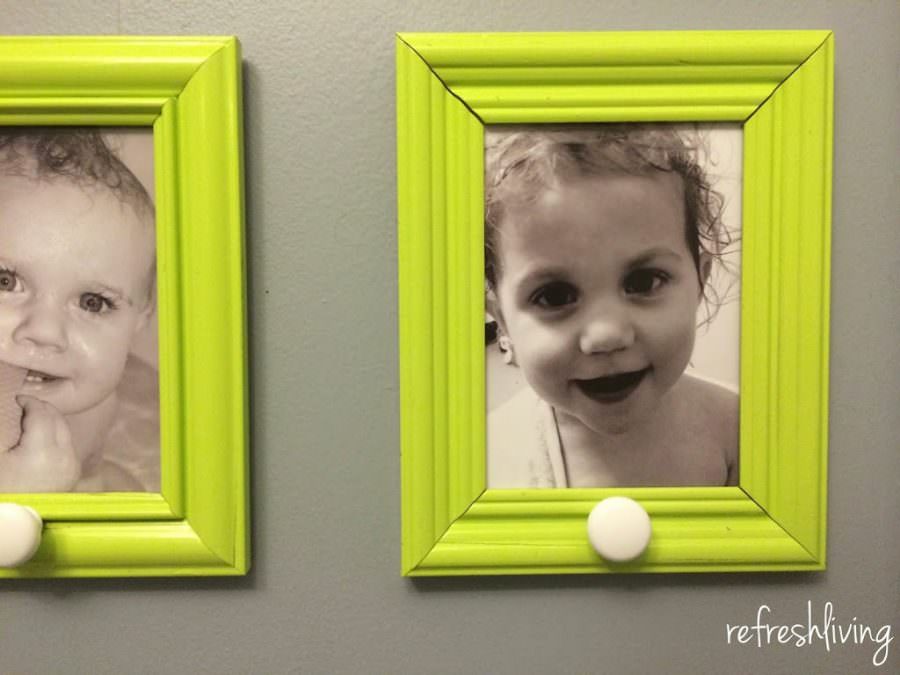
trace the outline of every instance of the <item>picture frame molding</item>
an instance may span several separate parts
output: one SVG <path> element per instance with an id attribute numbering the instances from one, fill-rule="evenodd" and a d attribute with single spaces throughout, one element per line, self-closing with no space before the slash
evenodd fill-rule
<path id="1" fill-rule="evenodd" d="M 826 569 L 828 367 L 834 38 L 829 30 L 593 33 L 402 33 L 397 36 L 397 105 L 402 574 L 406 576 L 561 573 L 811 571 Z M 485 444 L 483 222 L 483 124 L 613 122 L 742 122 L 744 135 L 742 242 L 740 485 L 736 487 L 549 489 L 485 489 Z M 650 514 L 653 534 L 648 550 L 634 562 L 614 564 L 601 559 L 588 543 L 586 519 L 596 502 L 614 494 L 635 498 Z"/>
<path id="2" fill-rule="evenodd" d="M 161 492 L 157 493 L 4 494 L 0 500 L 33 507 L 45 521 L 41 545 L 31 561 L 15 569 L 0 569 L 0 578 L 67 577 L 242 575 L 249 569 L 249 526 L 248 413 L 242 123 L 241 50 L 234 36 L 187 37 L 29 36 L 0 38 L 0 126 L 54 126 L 153 127 L 156 209 L 159 348 Z"/>

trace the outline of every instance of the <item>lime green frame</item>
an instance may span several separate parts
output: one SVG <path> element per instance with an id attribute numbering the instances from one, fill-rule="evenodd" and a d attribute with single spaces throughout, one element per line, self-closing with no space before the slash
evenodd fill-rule
<path id="1" fill-rule="evenodd" d="M 831 169 L 832 163 L 833 35 L 828 31 L 724 31 L 714 32 L 478 34 L 399 34 L 397 40 L 400 397 L 402 462 L 402 574 L 411 576 L 487 574 L 821 570 L 825 568 Z M 742 284 L 740 487 L 711 488 L 486 490 L 483 319 L 483 124 L 611 121 L 742 121 L 744 134 Z M 597 501 L 617 493 L 637 499 L 651 515 L 654 536 L 644 556 L 628 564 L 608 565 L 592 550 L 586 535 L 586 517 Z"/>
<path id="2" fill-rule="evenodd" d="M 33 506 L 45 520 L 42 544 L 32 561 L 15 570 L 0 570 L 0 577 L 231 575 L 245 574 L 249 566 L 248 509 L 248 427 L 246 347 L 241 78 L 240 46 L 235 37 L 0 37 L 0 125 L 153 126 L 157 214 L 157 244 L 161 425 L 161 493 L 0 495 L 0 499 Z"/>

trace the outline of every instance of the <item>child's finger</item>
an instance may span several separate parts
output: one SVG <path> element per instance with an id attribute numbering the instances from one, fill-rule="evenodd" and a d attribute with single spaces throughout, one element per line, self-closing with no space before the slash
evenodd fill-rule
<path id="1" fill-rule="evenodd" d="M 0 452 L 5 452 L 17 444 L 21 435 L 21 424 L 22 410 L 15 400 L 15 396 L 21 389 L 28 371 L 27 369 L 16 367 L 4 362 L 0 361 Z"/>
<path id="2" fill-rule="evenodd" d="M 22 426 L 22 436 L 19 442 L 20 447 L 26 439 L 30 445 L 58 446 L 70 443 L 70 433 L 60 413 L 51 404 L 31 396 L 20 395 L 15 398 L 23 409 Z"/>
<path id="3" fill-rule="evenodd" d="M 48 408 L 52 411 L 54 422 L 55 439 L 57 447 L 67 448 L 71 448 L 73 444 L 72 439 L 71 432 L 68 424 L 63 416 L 54 406 L 47 404 Z"/>
<path id="4" fill-rule="evenodd" d="M 42 400 L 26 395 L 20 395 L 15 398 L 23 410 L 22 423 L 22 433 L 18 444 L 6 454 L 11 474 L 11 484 L 27 487 L 28 491 L 54 492 L 71 490 L 80 477 L 81 465 L 71 444 L 71 434 L 64 418 L 54 406 Z"/>

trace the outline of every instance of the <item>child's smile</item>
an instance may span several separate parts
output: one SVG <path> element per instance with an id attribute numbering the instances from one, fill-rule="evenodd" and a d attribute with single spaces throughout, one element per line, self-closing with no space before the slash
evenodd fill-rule
<path id="1" fill-rule="evenodd" d="M 621 433 L 652 414 L 686 368 L 693 348 L 696 317 L 701 292 L 698 273 L 685 240 L 684 195 L 679 175 L 658 172 L 648 175 L 606 174 L 564 179 L 529 202 L 511 206 L 500 224 L 498 243 L 499 274 L 494 312 L 512 342 L 516 359 L 531 387 L 564 418 L 570 418 L 596 432 Z"/>
<path id="2" fill-rule="evenodd" d="M 39 371 L 29 370 L 25 378 L 25 382 L 32 383 L 41 384 L 53 382 L 60 380 L 61 378 Z"/>
<path id="3" fill-rule="evenodd" d="M 22 392 L 47 401 L 65 415 L 81 412 L 100 404 L 116 390 L 135 332 L 143 325 L 149 311 L 154 251 L 152 223 L 147 223 L 107 188 L 82 188 L 64 180 L 40 181 L 6 175 L 0 188 L 0 360 L 29 369 Z"/>
<path id="4" fill-rule="evenodd" d="M 63 381 L 63 378 L 40 371 L 29 370 L 25 379 L 25 386 L 32 390 L 42 391 Z M 31 391 L 27 391 L 24 393 L 31 393 Z"/>
<path id="5" fill-rule="evenodd" d="M 639 385 L 649 371 L 649 367 L 641 370 L 614 374 L 587 380 L 576 380 L 576 384 L 583 394 L 596 401 L 603 403 L 617 403 L 628 397 Z"/>

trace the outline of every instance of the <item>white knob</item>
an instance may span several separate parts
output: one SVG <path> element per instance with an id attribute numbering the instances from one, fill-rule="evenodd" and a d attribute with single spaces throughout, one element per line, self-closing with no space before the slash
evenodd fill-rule
<path id="1" fill-rule="evenodd" d="M 38 513 L 29 507 L 11 503 L 0 503 L 0 567 L 5 568 L 17 567 L 29 561 L 40 545 L 43 522 Z"/>
<path id="2" fill-rule="evenodd" d="M 645 551 L 651 536 L 651 521 L 645 509 L 637 502 L 627 497 L 615 496 L 600 501 L 592 510 L 587 521 L 588 538 L 599 555 L 611 562 L 625 562 L 635 559 Z"/>

